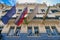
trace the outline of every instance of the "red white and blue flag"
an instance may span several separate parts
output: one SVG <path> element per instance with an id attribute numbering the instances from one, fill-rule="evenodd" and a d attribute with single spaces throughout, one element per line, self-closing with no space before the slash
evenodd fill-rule
<path id="1" fill-rule="evenodd" d="M 20 16 L 16 19 L 15 24 L 18 26 L 23 22 L 24 18 L 24 17 L 27 13 L 28 9 L 27 11 L 27 7 L 26 7 Z"/>

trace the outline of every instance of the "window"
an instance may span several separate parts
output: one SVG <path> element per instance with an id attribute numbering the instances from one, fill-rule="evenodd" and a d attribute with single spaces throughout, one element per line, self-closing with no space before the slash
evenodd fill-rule
<path id="1" fill-rule="evenodd" d="M 60 21 L 60 16 L 59 19 Z"/>
<path id="2" fill-rule="evenodd" d="M 37 37 L 39 34 L 38 27 L 34 27 L 34 33 Z"/>
<path id="3" fill-rule="evenodd" d="M 59 7 L 60 9 L 60 4 Z"/>
<path id="4" fill-rule="evenodd" d="M 28 27 L 28 36 L 32 36 L 32 27 Z"/>
<path id="5" fill-rule="evenodd" d="M 51 35 L 51 31 L 49 26 L 46 26 L 45 28 L 48 35 L 50 36 Z"/>
<path id="6" fill-rule="evenodd" d="M 20 31 L 21 27 L 17 27 L 16 30 L 15 35 L 18 36 L 20 35 Z"/>
<path id="7" fill-rule="evenodd" d="M 3 28 L 3 26 L 0 26 L 0 35 L 1 33 L 1 32 Z"/>
<path id="8" fill-rule="evenodd" d="M 5 12 L 8 12 L 10 10 L 5 10 Z"/>
<path id="9" fill-rule="evenodd" d="M 55 18 L 60 20 L 60 16 L 56 16 Z"/>
<path id="10" fill-rule="evenodd" d="M 30 9 L 30 12 L 33 12 L 33 9 Z"/>
<path id="11" fill-rule="evenodd" d="M 9 36 L 13 36 L 14 34 L 14 27 L 10 27 L 9 33 L 8 34 Z"/>
<path id="12" fill-rule="evenodd" d="M 43 12 L 45 12 L 45 10 L 43 9 L 40 10 Z"/>
<path id="13" fill-rule="evenodd" d="M 57 34 L 60 35 L 60 33 Z"/>
<path id="14" fill-rule="evenodd" d="M 1 17 L 0 15 L 0 19 L 1 21 Z"/>
<path id="15" fill-rule="evenodd" d="M 52 10 L 51 9 L 52 13 L 59 12 L 59 10 Z"/>
<path id="16" fill-rule="evenodd" d="M 36 16 L 32 19 L 43 19 L 43 17 L 36 17 Z"/>
<path id="17" fill-rule="evenodd" d="M 19 9 L 18 12 L 21 12 L 22 10 L 23 9 Z"/>
<path id="18" fill-rule="evenodd" d="M 0 26 L 0 30 L 4 29 L 3 28 L 3 26 Z"/>
<path id="19" fill-rule="evenodd" d="M 59 16 L 55 16 L 55 19 L 59 19 Z"/>
<path id="20" fill-rule="evenodd" d="M 53 35 L 57 35 L 58 33 L 58 32 L 55 26 L 53 26 L 51 27 L 53 31 L 52 34 Z"/>

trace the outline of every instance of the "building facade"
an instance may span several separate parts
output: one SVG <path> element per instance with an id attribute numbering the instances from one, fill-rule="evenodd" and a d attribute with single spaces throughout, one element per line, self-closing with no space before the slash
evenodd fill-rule
<path id="1" fill-rule="evenodd" d="M 35 3 L 26 3 L 24 4 L 16 4 L 16 14 L 13 16 L 12 17 L 9 21 L 8 24 L 4 25 L 1 20 L 2 16 L 4 16 L 5 15 L 7 11 L 9 11 L 11 7 L 10 6 L 6 6 L 5 4 L 5 6 L 2 10 L 1 8 L 2 8 L 0 4 L 0 25 L 1 35 L 1 39 L 4 40 L 60 40 L 60 4 L 59 3 L 55 5 L 51 6 L 50 7 L 49 12 L 46 17 L 46 21 L 45 19 L 44 23 L 42 23 L 43 19 L 43 17 L 45 14 L 48 7 L 45 3 L 41 4 Z M 36 15 L 35 16 L 36 17 L 34 17 L 33 18 L 29 24 L 28 25 L 23 23 L 19 26 L 18 26 L 14 23 L 16 19 L 20 14 L 21 16 L 21 14 L 26 6 L 28 6 L 28 15 L 26 16 L 29 16 L 30 15 L 31 18 L 32 16 L 29 14 L 32 14 L 32 13 L 36 5 L 37 5 L 38 11 Z M 34 15 L 34 12 L 33 14 Z"/>

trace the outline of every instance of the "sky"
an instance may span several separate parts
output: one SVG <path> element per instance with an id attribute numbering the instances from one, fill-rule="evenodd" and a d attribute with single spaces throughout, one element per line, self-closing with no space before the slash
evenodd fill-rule
<path id="1" fill-rule="evenodd" d="M 20 3 L 18 4 L 23 3 L 43 3 L 44 2 L 48 5 L 55 5 L 56 3 L 60 3 L 60 0 L 0 0 L 0 3 L 3 3 L 7 5 L 12 5 L 12 6 L 17 3 Z"/>
<path id="2" fill-rule="evenodd" d="M 26 3 L 24 2 L 31 3 L 41 3 L 45 2 L 47 5 L 55 5 L 56 3 L 60 3 L 60 0 L 17 0 L 18 3 Z"/>

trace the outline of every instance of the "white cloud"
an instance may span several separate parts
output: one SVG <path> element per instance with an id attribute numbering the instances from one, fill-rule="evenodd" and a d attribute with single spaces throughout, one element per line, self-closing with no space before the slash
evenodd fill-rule
<path id="1" fill-rule="evenodd" d="M 44 1 L 48 6 L 51 5 L 52 5 L 51 2 L 51 0 L 42 0 L 42 4 Z"/>
<path id="2" fill-rule="evenodd" d="M 24 2 L 31 3 L 35 3 L 37 1 L 35 0 L 17 0 L 18 3 L 26 3 Z"/>
<path id="3" fill-rule="evenodd" d="M 51 5 L 52 5 L 51 2 L 51 0 L 17 0 L 18 3 L 27 3 L 25 2 L 30 3 L 41 3 L 45 2 L 48 6 Z"/>

